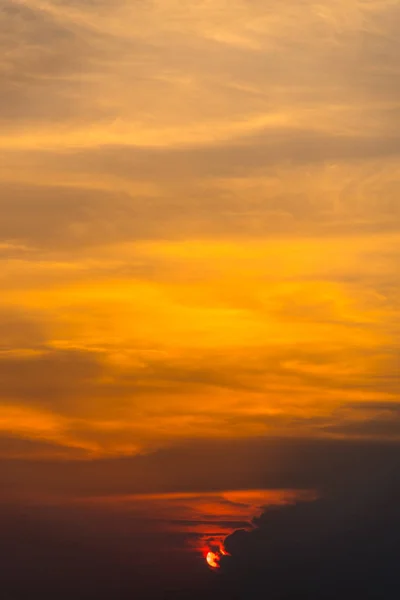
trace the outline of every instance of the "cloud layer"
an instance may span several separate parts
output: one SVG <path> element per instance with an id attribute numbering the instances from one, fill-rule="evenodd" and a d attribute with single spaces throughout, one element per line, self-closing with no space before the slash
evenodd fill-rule
<path id="1" fill-rule="evenodd" d="M 2 455 L 20 457 L 34 446 L 40 456 L 101 457 L 152 451 L 188 438 L 207 439 L 270 435 L 378 439 L 399 437 L 398 401 L 399 243 L 400 234 L 399 181 L 399 6 L 395 0 L 298 2 L 199 1 L 187 7 L 174 0 L 130 3 L 125 1 L 15 0 L 0 7 L 0 164 L 0 426 Z"/>

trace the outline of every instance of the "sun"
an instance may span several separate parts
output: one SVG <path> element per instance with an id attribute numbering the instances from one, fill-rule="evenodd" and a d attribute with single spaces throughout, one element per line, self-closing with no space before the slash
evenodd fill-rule
<path id="1" fill-rule="evenodd" d="M 221 568 L 221 561 L 224 556 L 229 556 L 229 554 L 224 548 L 223 544 L 218 545 L 220 546 L 215 545 L 210 547 L 205 550 L 204 555 L 206 561 L 209 567 L 213 569 L 217 569 Z"/>
<path id="2" fill-rule="evenodd" d="M 206 556 L 206 559 L 207 563 L 210 567 L 215 569 L 220 568 L 220 561 L 221 555 L 217 552 L 209 551 Z"/>

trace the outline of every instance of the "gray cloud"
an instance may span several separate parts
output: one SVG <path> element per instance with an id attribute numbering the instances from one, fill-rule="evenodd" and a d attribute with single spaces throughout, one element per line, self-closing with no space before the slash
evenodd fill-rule
<path id="1" fill-rule="evenodd" d="M 46 327 L 41 316 L 34 312 L 30 314 L 26 311 L 19 311 L 13 308 L 0 308 L 0 352 L 14 351 L 20 349 L 38 349 L 43 348 L 47 340 L 46 331 Z"/>
<path id="2" fill-rule="evenodd" d="M 31 460 L 44 460 L 49 458 L 66 459 L 70 460 L 87 458 L 87 452 L 77 448 L 72 448 L 69 446 L 64 446 L 60 443 L 51 442 L 43 440 L 32 440 L 10 435 L 4 435 L 3 432 L 0 436 L 0 458 L 8 460 L 23 459 L 29 456 Z M 7 491 L 12 493 L 12 488 Z"/>
<path id="3" fill-rule="evenodd" d="M 248 135 L 236 140 L 231 140 L 201 147 L 189 147 L 176 149 L 166 148 L 132 148 L 128 146 L 107 146 L 99 149 L 81 150 L 72 153 L 49 156 L 50 164 L 56 165 L 59 159 L 71 169 L 71 173 L 85 171 L 94 173 L 104 171 L 133 180 L 142 179 L 178 180 L 185 178 L 243 176 L 247 174 L 256 174 L 262 169 L 281 164 L 304 165 L 322 162 L 398 156 L 400 152 L 400 138 L 395 135 L 386 136 L 362 134 L 319 133 L 311 129 L 297 128 L 267 128 L 263 131 Z"/>
<path id="4" fill-rule="evenodd" d="M 2 18 L 5 25 L 0 32 L 0 47 L 2 51 L 2 58 L 0 62 L 0 71 L 2 75 L 0 108 L 3 133 L 9 128 L 33 123 L 42 124 L 63 119 L 69 119 L 76 114 L 75 100 L 82 90 L 82 85 L 79 80 L 87 72 L 89 61 L 95 57 L 89 41 L 56 23 L 41 11 L 37 11 L 26 5 L 4 2 L 1 8 Z M 84 103 L 81 99 L 80 104 L 82 110 Z"/>
<path id="5" fill-rule="evenodd" d="M 45 348 L 38 354 L 23 356 L 3 355 L 0 359 L 0 374 L 1 396 L 2 402 L 33 404 L 59 411 L 66 401 L 68 406 L 81 402 L 87 393 L 97 381 L 102 372 L 101 363 L 96 354 L 77 350 L 58 350 Z"/>
<path id="6" fill-rule="evenodd" d="M 138 150 L 114 148 L 48 156 L 50 167 L 64 172 L 69 169 L 71 176 L 92 177 L 92 189 L 75 186 L 2 183 L 0 206 L 4 214 L 0 228 L 1 239 L 42 248 L 79 248 L 92 245 L 144 239 L 184 239 L 196 237 L 260 237 L 282 235 L 319 235 L 323 232 L 332 235 L 398 231 L 400 223 L 397 198 L 400 185 L 396 167 L 400 146 L 398 138 L 367 139 L 321 136 L 287 132 L 287 139 L 282 132 L 275 137 L 271 134 L 242 143 L 210 148 L 186 150 Z M 318 188 L 311 190 L 305 181 L 299 183 L 296 190 L 285 187 L 285 176 L 292 177 L 288 164 L 314 165 L 315 175 L 326 178 L 318 195 Z M 96 188 L 93 181 L 104 172 L 115 177 L 126 187 L 138 180 L 144 184 L 157 181 L 157 188 L 150 192 L 107 190 Z M 353 167 L 345 175 L 338 168 L 337 177 L 345 177 L 342 184 L 335 181 L 335 173 L 326 167 L 329 161 L 340 162 L 346 159 L 353 161 Z M 221 187 L 220 179 L 246 178 L 250 189 L 241 191 L 233 183 Z M 279 182 L 271 190 L 264 184 L 252 184 L 252 177 L 266 176 Z M 362 173 L 354 161 L 368 156 L 370 160 Z M 36 167 L 41 171 L 46 163 L 46 154 L 42 154 Z M 384 157 L 391 158 L 384 172 Z"/>
<path id="7" fill-rule="evenodd" d="M 284 438 L 255 438 L 251 439 L 238 439 L 186 441 L 150 454 L 116 459 L 105 459 L 85 461 L 66 461 L 61 464 L 57 461 L 45 460 L 33 462 L 26 460 L 2 460 L 1 479 L 1 490 L 7 490 L 11 483 L 18 494 L 29 493 L 32 488 L 41 490 L 42 495 L 53 494 L 79 496 L 171 492 L 192 492 L 243 489 L 330 489 L 344 485 L 358 472 L 360 477 L 366 477 L 372 465 L 376 471 L 389 472 L 399 463 L 399 447 L 396 443 L 340 440 L 319 440 Z"/>
<path id="8" fill-rule="evenodd" d="M 59 186 L 36 186 L 9 184 L 3 184 L 0 205 L 4 215 L 0 228 L 0 238 L 38 247 L 55 247 L 59 248 L 104 243 L 130 237 L 135 239 L 140 236 L 140 221 L 143 222 L 143 215 L 137 224 L 134 213 L 140 212 L 140 200 L 136 198 L 136 203 L 128 195 L 96 190 L 89 190 Z"/>

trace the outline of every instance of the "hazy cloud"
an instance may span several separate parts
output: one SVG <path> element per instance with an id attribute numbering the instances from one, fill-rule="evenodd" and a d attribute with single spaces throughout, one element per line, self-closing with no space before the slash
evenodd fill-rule
<path id="1" fill-rule="evenodd" d="M 291 0 L 282 4 L 245 0 L 200 2 L 184 7 L 174 0 L 158 2 L 18 0 L 1 4 L 1 79 L 0 258 L 1 404 L 5 413 L 3 431 L 27 440 L 71 446 L 93 454 L 124 454 L 161 447 L 185 436 L 303 435 L 397 437 L 397 414 L 371 410 L 368 417 L 352 407 L 356 402 L 396 402 L 399 390 L 397 368 L 399 189 L 399 137 L 394 125 L 399 118 L 398 53 L 399 7 L 393 0 L 315 2 Z"/>

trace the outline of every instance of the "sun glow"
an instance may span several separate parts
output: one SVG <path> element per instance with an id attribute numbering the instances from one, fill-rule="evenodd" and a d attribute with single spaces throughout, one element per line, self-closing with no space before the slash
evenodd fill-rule
<path id="1" fill-rule="evenodd" d="M 220 554 L 217 552 L 209 551 L 206 556 L 206 559 L 207 563 L 210 567 L 215 569 L 220 568 Z"/>
<path id="2" fill-rule="evenodd" d="M 205 554 L 205 558 L 207 563 L 211 568 L 215 569 L 219 569 L 221 566 L 221 560 L 223 556 L 227 556 L 229 555 L 226 551 L 222 544 L 220 547 L 214 547 L 210 550 L 206 550 Z"/>

